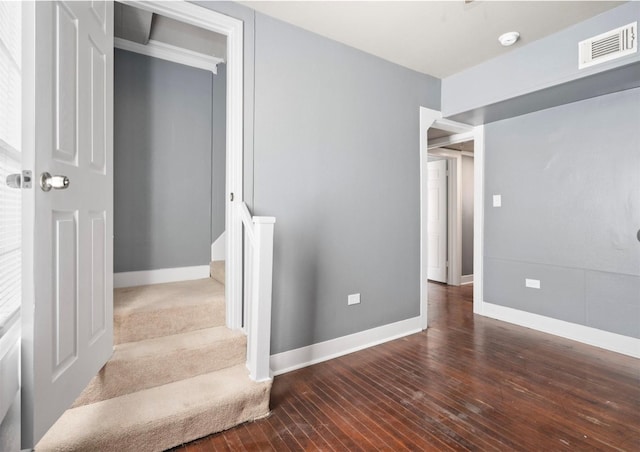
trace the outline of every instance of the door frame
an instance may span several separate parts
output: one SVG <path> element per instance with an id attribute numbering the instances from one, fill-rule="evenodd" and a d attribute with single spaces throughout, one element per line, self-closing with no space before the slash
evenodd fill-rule
<path id="1" fill-rule="evenodd" d="M 242 21 L 198 5 L 182 1 L 171 2 L 159 1 L 124 0 L 120 2 L 129 5 L 224 35 L 227 39 L 227 54 L 226 63 L 227 67 L 226 146 L 226 202 L 225 211 L 226 261 L 225 266 L 226 326 L 237 331 L 242 328 L 242 222 L 239 208 L 244 199 L 243 186 L 243 83 L 244 77 L 243 56 L 244 50 Z"/>
<path id="2" fill-rule="evenodd" d="M 424 107 L 420 107 L 420 202 L 420 309 L 421 325 L 422 329 L 427 329 L 428 323 L 428 243 L 427 200 L 428 174 L 427 167 L 429 148 L 442 146 L 444 144 L 452 144 L 474 140 L 474 276 L 473 299 L 473 313 L 482 314 L 483 310 L 483 268 L 484 182 L 484 125 L 474 126 L 444 119 L 441 112 Z M 451 136 L 440 139 L 428 140 L 428 130 L 431 126 L 452 132 Z"/>

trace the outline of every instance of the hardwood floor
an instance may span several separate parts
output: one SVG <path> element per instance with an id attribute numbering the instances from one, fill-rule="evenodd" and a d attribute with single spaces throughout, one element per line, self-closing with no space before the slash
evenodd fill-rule
<path id="1" fill-rule="evenodd" d="M 208 437 L 175 449 L 180 452 L 290 450 L 527 450 L 617 450 L 640 451 L 640 361 L 632 358 L 472 314 L 472 286 L 453 287 L 432 283 L 430 287 L 429 327 L 427 331 L 277 377 L 273 385 L 270 417 Z"/>

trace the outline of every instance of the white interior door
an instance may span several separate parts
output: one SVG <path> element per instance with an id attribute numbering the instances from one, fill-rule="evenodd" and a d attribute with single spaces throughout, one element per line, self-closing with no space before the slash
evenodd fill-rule
<path id="1" fill-rule="evenodd" d="M 113 348 L 113 168 L 112 135 L 113 37 L 113 3 L 104 1 L 72 2 L 35 2 L 30 11 L 31 53 L 32 86 L 34 95 L 26 112 L 32 111 L 33 142 L 30 147 L 34 180 L 33 189 L 26 191 L 28 200 L 25 204 L 25 290 L 23 304 L 23 411 L 22 424 L 23 448 L 31 448 L 70 405 L 109 358 Z M 49 181 L 53 188 L 47 192 L 40 186 L 40 178 L 45 172 L 54 175 Z M 69 183 L 65 189 L 65 176 Z"/>
<path id="2" fill-rule="evenodd" d="M 428 279 L 441 282 L 447 282 L 447 159 L 428 162 Z"/>

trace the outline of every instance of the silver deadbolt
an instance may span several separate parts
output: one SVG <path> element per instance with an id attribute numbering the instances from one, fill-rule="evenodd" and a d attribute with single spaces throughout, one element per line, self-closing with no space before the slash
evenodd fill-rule
<path id="1" fill-rule="evenodd" d="M 6 177 L 6 185 L 11 188 L 17 189 L 21 188 L 22 184 L 22 177 L 20 173 L 15 173 L 17 174 L 11 174 Z"/>
<path id="2" fill-rule="evenodd" d="M 53 176 L 47 172 L 42 172 L 40 179 L 40 185 L 43 191 L 48 192 L 53 188 L 59 190 L 68 188 L 70 182 L 68 177 L 61 175 L 57 175 Z"/>
<path id="3" fill-rule="evenodd" d="M 27 189 L 32 187 L 32 172 L 29 170 L 24 170 L 20 173 L 10 174 L 6 176 L 6 185 L 11 188 L 18 189 L 22 188 Z"/>

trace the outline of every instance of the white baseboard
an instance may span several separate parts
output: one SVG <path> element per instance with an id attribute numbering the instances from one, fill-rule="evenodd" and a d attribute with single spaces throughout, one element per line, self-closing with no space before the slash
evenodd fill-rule
<path id="1" fill-rule="evenodd" d="M 270 365 L 273 375 L 278 375 L 315 364 L 399 338 L 422 331 L 420 320 L 420 316 L 378 327 L 300 348 L 272 355 L 270 359 Z"/>
<path id="2" fill-rule="evenodd" d="M 154 270 L 114 273 L 114 288 L 130 287 L 143 285 L 200 279 L 209 277 L 210 267 L 209 265 L 162 269 Z"/>
<path id="3" fill-rule="evenodd" d="M 462 274 L 460 283 L 461 285 L 472 284 L 474 280 L 474 275 L 472 274 L 470 275 L 463 275 Z"/>
<path id="4" fill-rule="evenodd" d="M 226 232 L 223 232 L 214 242 L 211 246 L 211 261 L 222 261 L 226 260 Z"/>
<path id="5" fill-rule="evenodd" d="M 572 323 L 490 303 L 482 302 L 481 315 L 565 338 L 637 358 L 640 358 L 640 339 L 617 334 L 582 325 Z"/>

